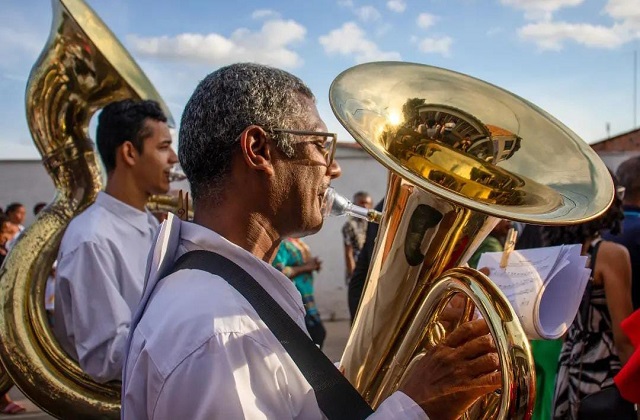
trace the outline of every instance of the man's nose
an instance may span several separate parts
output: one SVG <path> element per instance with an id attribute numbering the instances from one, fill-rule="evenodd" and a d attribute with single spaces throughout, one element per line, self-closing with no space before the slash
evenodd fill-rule
<path id="1" fill-rule="evenodd" d="M 173 149 L 171 149 L 171 153 L 169 162 L 172 164 L 174 164 L 178 163 L 178 157 L 176 153 Z"/>
<path id="2" fill-rule="evenodd" d="M 338 178 L 341 174 L 342 173 L 340 165 L 338 164 L 336 160 L 333 160 L 331 164 L 327 168 L 327 175 L 332 179 Z"/>

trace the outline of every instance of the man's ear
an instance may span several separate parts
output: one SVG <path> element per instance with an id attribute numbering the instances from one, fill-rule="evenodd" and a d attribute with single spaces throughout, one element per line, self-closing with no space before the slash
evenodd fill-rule
<path id="1" fill-rule="evenodd" d="M 140 154 L 131 141 L 125 141 L 118 149 L 117 154 L 120 158 L 123 163 L 127 166 L 134 166 L 139 159 Z"/>
<path id="2" fill-rule="evenodd" d="M 260 171 L 264 171 L 268 175 L 273 175 L 274 172 L 272 159 L 273 157 L 272 149 L 273 143 L 268 141 L 268 136 L 262 127 L 254 125 L 248 127 L 241 133 L 240 138 L 241 153 L 246 164 L 249 168 Z"/>

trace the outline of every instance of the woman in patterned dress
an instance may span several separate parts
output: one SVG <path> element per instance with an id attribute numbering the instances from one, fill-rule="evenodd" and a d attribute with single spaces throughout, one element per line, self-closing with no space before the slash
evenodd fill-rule
<path id="1" fill-rule="evenodd" d="M 287 238 L 281 242 L 280 246 L 272 264 L 275 267 L 293 281 L 297 289 L 300 293 L 306 310 L 305 323 L 308 331 L 315 344 L 322 348 L 326 332 L 315 304 L 313 282 L 313 272 L 321 270 L 321 261 L 316 257 L 312 256 L 309 248 L 301 239 L 295 238 Z"/>
<path id="2" fill-rule="evenodd" d="M 632 313 L 631 292 L 631 269 L 629 253 L 625 247 L 609 241 L 604 241 L 600 236 L 600 230 L 609 229 L 613 235 L 620 232 L 620 223 L 623 217 L 620 194 L 616 194 L 614 202 L 608 211 L 598 219 L 581 225 L 549 228 L 545 229 L 545 238 L 549 246 L 564 244 L 583 243 L 582 255 L 589 255 L 592 262 L 591 295 L 588 302 L 583 302 L 580 309 L 565 338 L 560 356 L 554 399 L 553 419 L 576 419 L 579 405 L 581 399 L 606 387 L 614 385 L 613 378 L 633 352 L 633 346 L 620 327 L 621 321 Z M 583 313 L 588 314 L 586 324 L 582 318 Z M 583 304 L 588 305 L 583 312 Z"/>

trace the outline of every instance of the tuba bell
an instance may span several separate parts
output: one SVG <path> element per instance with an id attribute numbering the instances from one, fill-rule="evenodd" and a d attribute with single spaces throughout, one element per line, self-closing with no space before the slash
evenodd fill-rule
<path id="1" fill-rule="evenodd" d="M 52 0 L 53 22 L 48 41 L 30 74 L 26 91 L 26 104 L 28 125 L 44 166 L 51 178 L 57 191 L 54 201 L 39 214 L 35 223 L 26 230 L 8 256 L 0 272 L 0 360 L 13 381 L 24 394 L 43 410 L 58 418 L 120 418 L 120 383 L 98 384 L 80 370 L 80 366 L 61 349 L 47 323 L 43 304 L 45 285 L 65 229 L 71 219 L 91 204 L 102 187 L 102 170 L 88 134 L 89 123 L 93 114 L 110 102 L 128 98 L 157 100 L 172 126 L 173 122 L 168 108 L 137 64 L 93 10 L 81 0 Z"/>
<path id="2" fill-rule="evenodd" d="M 588 145 L 566 127 L 538 107 L 502 89 L 463 74 L 425 65 L 395 62 L 366 63 L 346 70 L 335 79 L 330 88 L 330 104 L 339 121 L 365 150 L 390 171 L 384 211 L 363 295 L 341 363 L 344 374 L 374 408 L 399 387 L 405 374 L 424 352 L 448 333 L 440 316 L 453 295 L 460 293 L 468 299 L 461 321 L 471 319 L 473 311 L 469 298 L 487 322 L 497 347 L 502 373 L 501 393 L 489 395 L 465 414 L 472 418 L 530 418 L 535 398 L 535 372 L 528 342 L 515 312 L 500 290 L 484 274 L 463 265 L 501 218 L 536 224 L 565 225 L 587 221 L 603 213 L 613 200 L 613 184 L 603 163 Z"/>

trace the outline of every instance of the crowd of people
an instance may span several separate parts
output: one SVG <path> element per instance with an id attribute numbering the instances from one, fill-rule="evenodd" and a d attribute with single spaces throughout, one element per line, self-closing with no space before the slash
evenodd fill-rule
<path id="1" fill-rule="evenodd" d="M 373 412 L 341 377 L 336 367 L 304 358 L 307 342 L 322 348 L 326 334 L 314 295 L 314 276 L 323 264 L 301 237 L 317 232 L 323 226 L 322 201 L 330 182 L 342 174 L 334 155 L 337 141 L 318 114 L 313 93 L 301 80 L 284 71 L 256 64 L 235 64 L 215 70 L 198 85 L 182 115 L 178 156 L 173 150 L 166 117 L 157 102 L 125 100 L 107 104 L 98 117 L 96 144 L 108 176 L 106 186 L 91 206 L 71 221 L 63 236 L 54 270 L 51 326 L 63 349 L 98 383 L 122 379 L 122 419 L 227 418 L 321 418 L 336 407 L 354 417 L 456 419 L 480 397 L 501 387 L 499 359 L 487 326 L 481 318 L 452 331 L 441 344 L 433 347 L 411 370 L 399 388 Z M 528 228 L 532 247 L 579 242 L 591 260 L 592 277 L 577 317 L 556 353 L 534 353 L 536 364 L 557 367 L 539 370 L 539 402 L 535 411 L 538 418 L 583 418 L 581 402 L 587 396 L 615 386 L 616 374 L 633 358 L 634 348 L 620 326 L 640 303 L 640 218 L 640 157 L 619 166 L 616 200 L 608 212 L 597 220 L 578 226 L 548 229 L 517 225 L 523 239 Z M 352 217 L 341 227 L 350 315 L 355 316 L 371 258 L 378 226 Z M 170 172 L 179 159 L 189 181 L 194 204 L 193 220 L 189 222 L 170 215 L 161 226 L 145 206 L 150 196 L 169 192 Z M 0 215 L 0 257 L 4 258 L 24 228 L 25 206 L 14 202 Z M 340 403 L 328 403 L 308 363 L 340 387 Z M 500 222 L 482 246 L 480 252 L 501 250 L 510 223 Z M 360 190 L 352 198 L 356 205 L 372 208 L 372 196 Z M 291 329 L 303 331 L 302 337 L 290 338 Z M 264 317 L 264 307 L 275 316 Z"/>

